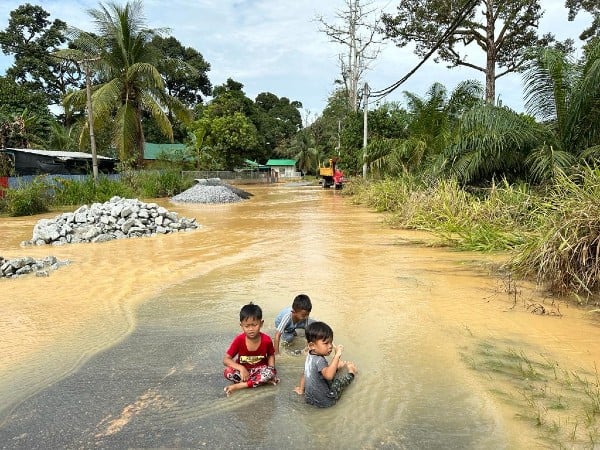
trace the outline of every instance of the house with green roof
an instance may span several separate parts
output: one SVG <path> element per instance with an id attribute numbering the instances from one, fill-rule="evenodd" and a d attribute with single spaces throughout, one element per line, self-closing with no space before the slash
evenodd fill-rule
<path id="1" fill-rule="evenodd" d="M 301 177 L 301 173 L 296 170 L 296 161 L 292 159 L 270 159 L 266 162 L 265 166 L 269 167 L 274 175 L 279 178 L 294 178 Z"/>

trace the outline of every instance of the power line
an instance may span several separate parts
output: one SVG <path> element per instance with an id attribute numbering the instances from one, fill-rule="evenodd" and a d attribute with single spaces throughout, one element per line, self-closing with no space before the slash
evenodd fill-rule
<path id="1" fill-rule="evenodd" d="M 480 2 L 480 0 L 467 0 L 461 9 L 458 15 L 435 45 L 415 67 L 399 80 L 384 89 L 369 92 L 369 97 L 374 98 L 381 98 L 391 93 L 411 77 L 438 49 L 442 44 L 456 29 Z"/>

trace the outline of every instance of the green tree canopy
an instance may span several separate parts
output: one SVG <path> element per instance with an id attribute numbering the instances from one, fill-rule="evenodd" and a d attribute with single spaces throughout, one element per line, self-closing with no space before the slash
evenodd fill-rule
<path id="1" fill-rule="evenodd" d="M 210 69 L 210 65 L 198 51 L 190 47 L 184 47 L 175 37 L 154 36 L 150 44 L 158 51 L 156 67 L 164 79 L 165 89 L 168 94 L 176 98 L 189 107 L 193 107 L 204 100 L 203 96 L 209 96 L 212 91 L 212 86 L 207 74 Z"/>
<path id="2" fill-rule="evenodd" d="M 592 15 L 592 24 L 581 33 L 579 37 L 582 40 L 588 40 L 594 37 L 600 37 L 600 3 L 596 0 L 566 0 L 565 5 L 568 9 L 568 20 L 573 21 L 580 11 L 586 11 Z"/>
<path id="3" fill-rule="evenodd" d="M 26 3 L 11 11 L 8 26 L 5 31 L 0 31 L 0 47 L 5 54 L 14 56 L 14 64 L 6 70 L 6 76 L 43 94 L 47 97 L 46 104 L 58 104 L 69 89 L 81 82 L 80 73 L 66 61 L 53 58 L 52 53 L 59 49 L 67 40 L 65 33 L 67 27 L 65 22 L 57 19 L 51 22 L 49 18 L 50 14 L 41 7 Z"/>
<path id="4" fill-rule="evenodd" d="M 7 77 L 0 77 L 0 121 L 1 137 L 0 147 L 7 147 L 28 148 L 32 146 L 43 148 L 52 125 L 55 121 L 47 105 L 45 96 L 40 92 L 19 84 Z"/>

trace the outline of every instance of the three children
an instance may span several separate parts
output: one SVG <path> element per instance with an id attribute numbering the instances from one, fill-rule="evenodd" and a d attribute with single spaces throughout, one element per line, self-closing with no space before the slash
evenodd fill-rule
<path id="1" fill-rule="evenodd" d="M 239 389 L 255 387 L 266 384 L 275 384 L 279 382 L 275 365 L 275 354 L 279 352 L 280 341 L 289 342 L 296 336 L 296 328 L 304 328 L 308 351 L 304 371 L 299 384 L 294 390 L 300 395 L 304 395 L 307 403 L 320 407 L 328 407 L 335 404 L 344 388 L 352 382 L 357 371 L 356 366 L 351 362 L 342 361 L 341 357 L 343 349 L 343 345 L 333 346 L 333 330 L 327 324 L 308 319 L 312 307 L 309 296 L 302 294 L 295 297 L 291 308 L 287 308 L 280 312 L 275 321 L 277 329 L 275 335 L 275 346 L 269 336 L 260 331 L 264 324 L 261 307 L 251 303 L 243 306 L 240 312 L 240 325 L 243 332 L 234 338 L 223 358 L 225 378 L 233 383 L 223 389 L 227 396 Z M 329 363 L 325 357 L 331 354 L 335 347 L 334 355 Z M 338 372 L 345 368 L 347 372 L 340 376 Z"/>

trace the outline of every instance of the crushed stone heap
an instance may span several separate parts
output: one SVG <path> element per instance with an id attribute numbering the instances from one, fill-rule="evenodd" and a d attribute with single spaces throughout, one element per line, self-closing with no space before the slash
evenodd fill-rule
<path id="1" fill-rule="evenodd" d="M 42 219 L 38 221 L 33 230 L 33 236 L 31 240 L 22 242 L 22 246 L 51 244 L 60 245 L 71 243 L 94 242 L 102 242 L 117 239 L 147 236 L 195 229 L 199 227 L 194 219 L 180 218 L 177 213 L 169 211 L 165 208 L 153 203 L 145 203 L 135 199 L 127 199 L 116 196 L 104 203 L 94 203 L 90 206 L 84 205 L 73 212 L 64 213 L 52 219 Z"/>
<path id="2" fill-rule="evenodd" d="M 196 179 L 197 184 L 187 190 L 172 197 L 170 201 L 185 203 L 204 203 L 208 204 L 227 203 L 233 203 L 249 198 L 252 194 L 232 186 L 224 182 L 218 178 L 212 178 L 208 179 Z"/>
<path id="3" fill-rule="evenodd" d="M 42 259 L 35 259 L 31 257 L 5 258 L 0 255 L 0 278 L 14 278 L 33 273 L 39 277 L 44 277 L 49 276 L 49 272 L 70 263 L 68 260 L 60 261 L 54 256 L 48 256 Z"/>

